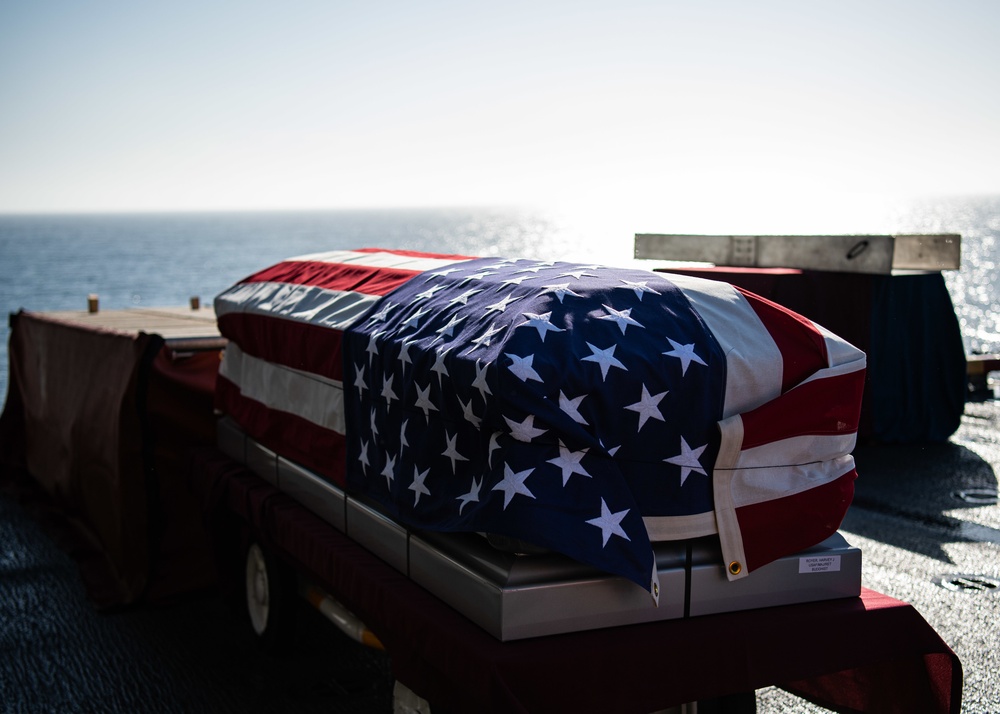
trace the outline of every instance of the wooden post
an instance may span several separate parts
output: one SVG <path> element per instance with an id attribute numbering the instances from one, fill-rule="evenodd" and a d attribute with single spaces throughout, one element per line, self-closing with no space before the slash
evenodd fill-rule
<path id="1" fill-rule="evenodd" d="M 88 294 L 87 299 L 88 308 L 88 312 L 93 314 L 98 312 L 99 308 L 99 300 L 97 294 Z"/>
<path id="2" fill-rule="evenodd" d="M 196 310 L 200 309 L 200 296 L 192 296 L 190 299 L 190 306 L 192 310 Z"/>

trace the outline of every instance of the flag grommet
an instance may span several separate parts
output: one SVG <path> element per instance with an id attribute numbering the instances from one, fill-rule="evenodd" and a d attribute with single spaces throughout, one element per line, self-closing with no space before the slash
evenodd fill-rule
<path id="1" fill-rule="evenodd" d="M 732 561 L 729 565 L 729 572 L 733 575 L 738 575 L 742 570 L 742 566 L 740 562 L 736 561 Z"/>

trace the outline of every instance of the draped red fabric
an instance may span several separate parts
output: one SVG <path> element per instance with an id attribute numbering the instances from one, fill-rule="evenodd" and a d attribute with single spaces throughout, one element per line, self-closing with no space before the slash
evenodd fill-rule
<path id="1" fill-rule="evenodd" d="M 0 425 L 0 474 L 7 485 L 22 491 L 49 527 L 61 547 L 74 556 L 91 603 L 102 609 L 143 601 L 159 601 L 213 584 L 216 578 L 198 503 L 184 479 L 192 450 L 215 444 L 215 418 L 211 407 L 219 359 L 218 351 L 175 354 L 158 335 L 118 332 L 54 320 L 40 314 L 23 312 L 11 316 L 10 385 Z"/>
<path id="2" fill-rule="evenodd" d="M 310 575 L 361 618 L 386 646 L 396 677 L 435 706 L 447 711 L 652 711 L 685 702 L 704 700 L 774 685 L 782 686 L 833 710 L 867 712 L 960 712 L 962 672 L 958 658 L 912 606 L 867 589 L 861 597 L 574 633 L 502 643 L 292 500 L 226 457 L 214 451 L 197 456 L 192 474 L 210 513 L 236 515 L 256 531 L 260 539 Z"/>

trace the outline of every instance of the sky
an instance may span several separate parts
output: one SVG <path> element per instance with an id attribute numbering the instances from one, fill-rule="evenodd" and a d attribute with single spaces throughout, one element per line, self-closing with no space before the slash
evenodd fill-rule
<path id="1" fill-rule="evenodd" d="M 0 0 L 0 213 L 352 208 L 420 206 L 555 205 L 639 207 L 660 202 L 788 200 L 817 195 L 936 195 L 1000 193 L 1000 2 L 992 0 L 689 1 L 457 2 L 220 1 L 122 2 L 107 0 Z"/>

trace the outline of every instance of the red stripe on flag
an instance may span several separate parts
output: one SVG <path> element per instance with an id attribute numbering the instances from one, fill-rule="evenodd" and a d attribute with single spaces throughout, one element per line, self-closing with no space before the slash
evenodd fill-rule
<path id="1" fill-rule="evenodd" d="M 782 355 L 783 363 L 782 392 L 786 391 L 817 371 L 828 366 L 828 356 L 824 337 L 810 320 L 782 306 L 736 286 L 732 286 L 746 298 L 774 341 Z"/>
<path id="2" fill-rule="evenodd" d="M 342 340 L 344 332 L 326 327 L 303 322 L 250 313 L 231 312 L 218 318 L 219 333 L 239 346 L 245 353 L 272 363 L 337 380 L 343 380 Z"/>
<path id="3" fill-rule="evenodd" d="M 244 279 L 241 283 L 272 282 L 302 285 L 340 291 L 352 291 L 379 296 L 385 295 L 423 271 L 418 271 L 352 264 L 332 263 L 317 261 L 285 261 L 258 272 Z"/>
<path id="4" fill-rule="evenodd" d="M 385 253 L 408 257 L 445 260 L 453 260 L 457 261 L 466 260 L 472 260 L 476 257 L 453 254 L 442 254 L 408 250 L 394 249 L 387 249 L 367 247 L 367 248 L 352 249 L 352 252 L 367 253 Z"/>
<path id="5" fill-rule="evenodd" d="M 818 379 L 802 384 L 771 401 L 741 416 L 744 429 L 742 448 L 746 449 L 792 437 L 804 435 L 835 435 L 855 433 L 858 427 L 865 372 L 861 369 L 852 372 Z"/>
<path id="6" fill-rule="evenodd" d="M 837 531 L 853 498 L 856 470 L 852 469 L 838 479 L 806 491 L 785 497 L 737 508 L 736 512 L 744 548 L 748 572 L 784 556 L 806 549 L 822 541 Z"/>
<path id="7" fill-rule="evenodd" d="M 238 387 L 220 374 L 216 383 L 216 406 L 235 420 L 247 435 L 284 457 L 305 467 L 328 479 L 339 487 L 346 487 L 346 440 L 344 436 L 295 415 L 269 408 L 261 403 L 243 396 Z"/>

